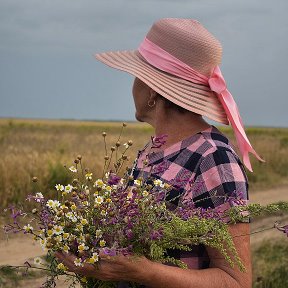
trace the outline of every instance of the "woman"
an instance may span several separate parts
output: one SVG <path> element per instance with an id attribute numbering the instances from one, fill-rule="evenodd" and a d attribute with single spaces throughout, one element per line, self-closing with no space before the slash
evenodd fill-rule
<path id="1" fill-rule="evenodd" d="M 215 127 L 208 124 L 202 117 L 204 116 L 224 124 L 230 123 L 233 127 L 243 162 L 248 169 L 252 170 L 248 155 L 249 151 L 262 161 L 252 147 L 246 135 L 235 103 L 227 88 L 219 67 L 222 49 L 218 40 L 212 35 L 197 21 L 189 19 L 174 19 L 168 18 L 155 22 L 137 51 L 109 52 L 95 55 L 97 59 L 112 67 L 128 72 L 135 76 L 133 94 L 136 110 L 136 119 L 150 124 L 154 127 L 156 136 L 167 135 L 161 147 L 155 148 L 148 154 L 152 144 L 148 145 L 139 153 L 136 165 L 133 170 L 134 177 L 138 177 L 140 172 L 145 178 L 151 168 L 153 176 L 171 184 L 174 188 L 169 196 L 173 206 L 186 201 L 194 201 L 195 205 L 205 207 L 220 207 L 228 204 L 227 200 L 229 196 L 248 198 L 248 182 L 243 165 L 226 137 Z M 186 270 L 154 262 L 142 257 L 135 261 L 123 256 L 108 257 L 103 255 L 99 270 L 94 269 L 91 264 L 77 269 L 73 264 L 74 256 L 57 253 L 57 257 L 74 272 L 103 280 L 130 281 L 141 283 L 148 287 L 162 288 L 203 287 L 251 287 L 251 271 L 248 223 L 240 223 L 229 227 L 239 254 L 247 270 L 245 273 L 229 266 L 220 254 L 213 249 L 200 246 L 194 248 L 192 252 L 169 251 L 170 253 L 187 263 L 190 269 Z"/>

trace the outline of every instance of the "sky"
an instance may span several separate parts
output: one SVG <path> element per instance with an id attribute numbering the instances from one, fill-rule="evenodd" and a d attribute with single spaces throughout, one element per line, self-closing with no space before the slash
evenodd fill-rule
<path id="1" fill-rule="evenodd" d="M 0 0 L 0 117 L 97 120 L 134 120 L 135 111 L 131 91 L 133 76 L 105 66 L 94 58 L 94 53 L 118 50 L 133 50 L 137 48 L 154 22 L 161 18 L 171 17 L 196 19 L 221 41 L 223 48 L 223 56 L 221 69 L 229 89 L 238 105 L 244 124 L 253 126 L 288 127 L 288 97 L 287 93 L 288 59 L 288 0 L 282 0 L 152 0 L 142 1 L 130 0 Z"/>

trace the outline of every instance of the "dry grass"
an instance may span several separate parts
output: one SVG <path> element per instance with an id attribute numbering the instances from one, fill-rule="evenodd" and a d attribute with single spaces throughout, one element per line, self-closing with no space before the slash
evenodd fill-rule
<path id="1" fill-rule="evenodd" d="M 36 175 L 39 179 L 37 191 L 52 191 L 55 184 L 60 182 L 64 184 L 71 178 L 63 166 L 64 164 L 71 165 L 75 157 L 79 154 L 83 155 L 83 159 L 85 166 L 98 175 L 102 175 L 103 158 L 105 154 L 102 133 L 106 130 L 108 146 L 114 145 L 121 128 L 121 123 L 111 122 L 46 120 L 8 119 L 0 119 L 0 191 L 1 201 L 0 208 L 6 207 L 10 203 L 17 203 L 22 202 L 26 195 L 33 191 L 31 178 Z M 248 128 L 247 133 L 255 149 L 266 159 L 266 163 L 262 164 L 252 159 L 255 173 L 249 173 L 250 185 L 251 190 L 259 189 L 276 186 L 288 182 L 288 129 L 268 128 Z M 129 123 L 125 130 L 122 143 L 132 138 L 134 144 L 129 153 L 132 161 L 138 150 L 143 147 L 153 133 L 152 129 L 147 124 Z M 220 128 L 235 143 L 230 128 Z"/>

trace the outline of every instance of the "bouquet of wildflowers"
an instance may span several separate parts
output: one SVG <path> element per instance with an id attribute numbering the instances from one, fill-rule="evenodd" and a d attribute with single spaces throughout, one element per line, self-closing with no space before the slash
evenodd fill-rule
<path id="1" fill-rule="evenodd" d="M 100 287 L 104 288 L 117 287 L 117 283 L 88 278 L 69 272 L 65 266 L 54 257 L 54 252 L 61 251 L 73 253 L 77 257 L 73 263 L 77 266 L 81 266 L 85 263 L 97 266 L 101 260 L 100 253 L 112 256 L 120 254 L 125 255 L 145 256 L 150 259 L 164 263 L 170 263 L 186 269 L 185 263 L 168 255 L 166 250 L 171 249 L 191 250 L 192 245 L 197 245 L 201 244 L 218 249 L 231 265 L 237 265 L 244 270 L 241 260 L 238 256 L 228 229 L 228 223 L 241 221 L 264 212 L 273 212 L 281 210 L 288 210 L 288 203 L 281 203 L 263 207 L 256 204 L 247 205 L 239 199 L 231 198 L 233 208 L 222 211 L 210 209 L 196 208 L 194 203 L 180 206 L 173 210 L 169 209 L 165 200 L 167 195 L 172 187 L 158 179 L 144 179 L 140 177 L 135 179 L 127 172 L 120 178 L 120 171 L 127 159 L 126 152 L 132 144 L 132 140 L 124 144 L 124 151 L 120 151 L 120 136 L 108 156 L 105 138 L 107 133 L 103 133 L 106 154 L 102 178 L 95 178 L 92 172 L 83 167 L 83 161 L 80 155 L 74 160 L 74 164 L 67 169 L 75 176 L 71 183 L 60 183 L 55 186 L 55 197 L 51 199 L 45 197 L 45 193 L 38 192 L 27 197 L 27 201 L 33 201 L 35 205 L 31 212 L 25 212 L 14 207 L 9 207 L 14 221 L 4 227 L 6 232 L 21 232 L 34 235 L 34 240 L 38 242 L 47 253 L 49 261 L 41 264 L 48 272 L 48 279 L 41 287 L 55 287 L 55 281 L 59 275 L 66 275 L 72 278 L 71 288 L 78 282 L 84 287 Z M 17 218 L 30 214 L 29 221 L 24 225 L 20 225 Z M 287 233 L 287 226 L 277 228 Z M 136 283 L 131 283 L 131 287 L 137 287 Z M 111 158 L 116 155 L 114 164 Z M 34 267 L 29 263 L 29 269 Z M 37 183 L 37 178 L 32 179 Z"/>

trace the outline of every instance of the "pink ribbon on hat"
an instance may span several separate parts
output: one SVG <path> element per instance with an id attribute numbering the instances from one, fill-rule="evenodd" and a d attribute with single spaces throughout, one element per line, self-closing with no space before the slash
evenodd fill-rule
<path id="1" fill-rule="evenodd" d="M 255 155 L 256 158 L 260 161 L 265 162 L 255 151 L 249 141 L 245 132 L 242 120 L 239 113 L 238 108 L 231 94 L 226 87 L 226 83 L 222 74 L 219 66 L 216 66 L 212 72 L 212 74 L 209 78 L 195 70 L 188 65 L 181 61 L 152 42 L 149 39 L 145 38 L 138 48 L 139 53 L 145 58 L 148 63 L 161 70 L 171 74 L 195 83 L 209 85 L 211 90 L 215 92 L 226 113 L 228 119 L 234 131 L 238 146 L 243 158 L 243 162 L 249 171 L 253 172 L 249 157 L 249 152 Z"/>

